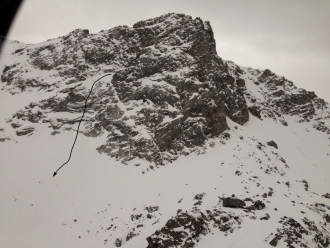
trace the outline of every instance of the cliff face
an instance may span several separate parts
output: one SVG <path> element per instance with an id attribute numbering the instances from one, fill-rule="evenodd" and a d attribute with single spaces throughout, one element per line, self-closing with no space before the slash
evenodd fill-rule
<path id="1" fill-rule="evenodd" d="M 231 62 L 225 62 L 217 55 L 213 32 L 209 22 L 204 22 L 199 18 L 193 19 L 185 14 L 168 14 L 156 18 L 138 22 L 133 27 L 121 26 L 95 34 L 89 34 L 88 30 L 76 30 L 65 36 L 34 45 L 18 44 L 2 74 L 3 89 L 15 94 L 27 91 L 35 91 L 54 92 L 53 96 L 38 102 L 33 102 L 23 110 L 16 113 L 12 121 L 14 126 L 20 126 L 22 121 L 48 123 L 57 132 L 68 129 L 77 121 L 59 117 L 51 119 L 49 113 L 81 113 L 89 90 L 90 82 L 107 73 L 113 74 L 97 84 L 88 103 L 87 111 L 90 115 L 84 120 L 84 135 L 91 136 L 109 135 L 106 143 L 97 148 L 102 153 L 106 153 L 124 163 L 137 157 L 159 164 L 174 160 L 181 154 L 187 154 L 200 149 L 208 138 L 218 136 L 228 128 L 226 117 L 243 126 L 249 119 L 249 111 L 259 118 L 271 118 L 286 125 L 285 115 L 296 115 L 303 121 L 316 120 L 317 113 L 326 108 L 325 102 L 313 93 L 298 89 L 289 81 L 267 70 L 264 71 L 242 68 Z M 261 88 L 261 99 L 249 90 L 246 84 L 252 85 L 258 92 Z M 329 128 L 320 121 L 316 121 L 315 126 L 330 133 Z"/>
<path id="2" fill-rule="evenodd" d="M 35 123 L 41 122 L 50 124 L 57 132 L 70 127 L 75 121 L 61 118 L 51 119 L 48 114 L 68 112 L 81 113 L 88 90 L 83 82 L 95 80 L 99 74 L 111 73 L 112 77 L 106 78 L 97 84 L 88 103 L 87 111 L 91 114 L 84 122 L 84 135 L 95 137 L 104 134 L 109 134 L 105 144 L 97 148 L 100 152 L 108 154 L 124 162 L 131 160 L 137 157 L 159 164 L 176 159 L 179 154 L 187 154 L 200 149 L 208 138 L 218 136 L 228 128 L 226 117 L 242 125 L 248 121 L 249 115 L 243 93 L 244 86 L 239 86 L 229 72 L 228 67 L 216 53 L 214 36 L 210 24 L 183 14 L 168 14 L 160 17 L 136 23 L 133 27 L 121 26 L 93 35 L 86 30 L 75 30 L 66 36 L 35 45 L 22 45 L 14 52 L 12 61 L 21 61 L 4 67 L 2 78 L 4 89 L 16 94 L 26 91 L 36 90 L 59 93 L 49 98 L 32 103 L 14 116 L 13 122 L 16 126 L 25 120 Z"/>

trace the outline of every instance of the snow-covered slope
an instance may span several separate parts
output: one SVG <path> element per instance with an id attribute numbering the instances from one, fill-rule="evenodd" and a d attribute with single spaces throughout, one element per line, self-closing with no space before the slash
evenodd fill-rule
<path id="1" fill-rule="evenodd" d="M 75 30 L 68 35 L 37 44 L 10 43 L 1 61 L 0 122 L 0 149 L 1 165 L 0 182 L 1 198 L 0 241 L 1 247 L 194 247 L 328 247 L 330 239 L 330 106 L 312 92 L 297 88 L 288 80 L 268 70 L 263 71 L 239 66 L 230 61 L 223 61 L 215 52 L 215 42 L 210 24 L 183 14 L 169 14 L 137 23 L 131 28 L 123 25 L 94 35 L 85 30 Z M 52 178 L 53 172 L 67 160 L 83 110 L 85 100 L 94 81 L 106 74 L 110 74 L 95 85 L 87 106 L 87 111 L 70 161 Z"/>

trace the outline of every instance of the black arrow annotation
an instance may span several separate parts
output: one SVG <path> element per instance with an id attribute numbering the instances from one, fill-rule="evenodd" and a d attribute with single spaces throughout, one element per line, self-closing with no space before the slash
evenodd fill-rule
<path id="1" fill-rule="evenodd" d="M 111 75 L 113 74 L 108 74 L 104 75 L 94 82 L 88 95 L 85 101 L 85 104 L 83 114 L 79 122 L 76 135 L 70 153 L 68 160 L 63 164 L 53 173 L 53 177 L 55 177 L 56 176 L 58 171 L 65 165 L 70 161 L 72 155 L 73 149 L 75 145 L 79 132 L 79 129 L 84 116 L 86 111 L 87 106 L 87 102 L 90 96 L 92 91 L 95 84 L 96 83 L 103 78 L 107 76 Z"/>

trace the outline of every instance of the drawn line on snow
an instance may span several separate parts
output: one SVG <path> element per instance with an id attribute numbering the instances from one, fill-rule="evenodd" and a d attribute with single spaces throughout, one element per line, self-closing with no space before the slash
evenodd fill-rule
<path id="1" fill-rule="evenodd" d="M 58 171 L 65 165 L 70 161 L 72 155 L 73 149 L 77 140 L 77 138 L 79 133 L 79 129 L 84 116 L 86 111 L 87 106 L 87 102 L 92 92 L 93 88 L 95 84 L 96 83 L 103 78 L 107 76 L 111 75 L 113 74 L 106 74 L 101 77 L 94 82 L 88 95 L 85 101 L 85 104 L 83 114 L 79 122 L 76 134 L 75 139 L 72 146 L 69 156 L 68 160 L 63 164 L 53 173 L 53 177 L 56 176 Z"/>

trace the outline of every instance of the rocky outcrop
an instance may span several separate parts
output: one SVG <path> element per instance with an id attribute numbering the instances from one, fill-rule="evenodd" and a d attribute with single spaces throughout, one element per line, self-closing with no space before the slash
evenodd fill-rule
<path id="1" fill-rule="evenodd" d="M 156 231 L 155 234 L 147 238 L 148 244 L 149 242 L 148 248 L 153 248 L 170 247 L 172 246 L 193 247 L 195 243 L 194 241 L 198 240 L 200 235 L 206 235 L 209 231 L 206 216 L 199 212 L 199 217 L 196 218 L 195 216 L 185 213 L 181 212 L 174 218 L 169 220 L 166 224 L 160 231 Z M 176 231 L 175 229 L 182 226 L 186 230 L 182 231 Z"/>
<path id="2" fill-rule="evenodd" d="M 281 224 L 281 228 L 278 228 L 274 238 L 270 241 L 270 245 L 276 247 L 280 239 L 281 241 L 286 243 L 288 247 L 293 247 L 297 246 L 304 247 L 308 247 L 312 244 L 318 247 L 328 247 L 330 243 L 329 236 L 322 233 L 317 227 L 314 222 L 310 221 L 306 217 L 302 220 L 306 228 L 302 226 L 299 222 L 292 218 L 286 216 L 281 218 L 279 222 Z M 306 241 L 311 239 L 311 242 Z"/>
<path id="3" fill-rule="evenodd" d="M 228 213 L 217 208 L 210 210 L 202 211 L 196 208 L 192 210 L 184 212 L 178 211 L 178 214 L 174 217 L 167 221 L 165 226 L 147 238 L 149 248 L 183 247 L 181 248 L 194 247 L 199 242 L 202 237 L 210 233 L 211 227 L 216 228 L 220 231 L 225 233 L 229 232 L 232 233 L 236 228 L 240 228 L 242 221 L 239 216 L 237 216 L 232 213 Z"/>
<path id="4" fill-rule="evenodd" d="M 322 196 L 325 198 L 326 198 L 330 199 L 330 193 L 327 193 Z"/>
<path id="5" fill-rule="evenodd" d="M 232 197 L 227 197 L 222 199 L 223 205 L 223 207 L 240 208 L 242 208 L 246 206 L 246 203 L 242 200 Z"/>
<path id="6" fill-rule="evenodd" d="M 292 82 L 283 77 L 276 74 L 268 69 L 262 71 L 249 68 L 240 67 L 229 61 L 225 61 L 230 75 L 238 82 L 241 79 L 245 80 L 245 87 L 240 87 L 239 89 L 243 94 L 247 103 L 248 109 L 250 113 L 261 120 L 266 119 L 271 119 L 286 126 L 289 124 L 285 119 L 289 116 L 294 116 L 297 122 L 312 122 L 314 128 L 329 135 L 330 133 L 330 126 L 320 119 L 328 119 L 330 115 L 329 106 L 323 99 L 318 98 L 314 92 L 310 92 L 296 87 Z"/>
<path id="7" fill-rule="evenodd" d="M 104 73 L 113 72 L 111 81 L 106 79 L 96 84 L 87 104 L 87 114 L 83 121 L 83 132 L 86 136 L 95 137 L 108 133 L 107 142 L 96 149 L 101 153 L 105 153 L 125 163 L 135 158 L 145 159 L 156 164 L 162 164 L 175 159 L 181 154 L 189 154 L 203 147 L 207 139 L 218 136 L 228 128 L 226 116 L 243 126 L 250 118 L 243 92 L 244 80 L 236 80 L 228 74 L 228 68 L 217 54 L 213 32 L 209 22 L 204 22 L 199 18 L 193 19 L 188 15 L 172 13 L 137 23 L 131 27 L 121 26 L 93 35 L 86 30 L 75 30 L 65 36 L 35 46 L 22 45 L 21 49 L 15 56 L 28 56 L 30 65 L 37 71 L 48 71 L 48 84 L 42 77 L 29 78 L 29 72 L 22 69 L 25 64 L 17 63 L 6 66 L 3 72 L 2 81 L 12 93 L 36 90 L 58 91 L 60 93 L 39 102 L 32 103 L 23 110 L 16 113 L 13 118 L 25 121 L 49 123 L 51 128 L 58 132 L 62 129 L 66 130 L 79 121 L 79 116 L 73 119 L 48 117 L 48 112 L 63 113 L 68 112 L 74 114 L 82 113 L 88 91 L 83 85 L 86 80 L 97 72 Z"/>
<path id="8" fill-rule="evenodd" d="M 91 35 L 88 30 L 77 29 L 62 37 L 34 45 L 18 44 L 12 58 L 4 68 L 1 78 L 3 89 L 15 94 L 27 91 L 46 91 L 49 97 L 38 102 L 33 102 L 13 115 L 11 126 L 17 128 L 25 122 L 44 123 L 53 131 L 71 130 L 80 120 L 89 91 L 88 84 L 105 74 L 113 74 L 97 82 L 87 102 L 87 111 L 80 130 L 88 137 L 108 136 L 106 141 L 96 149 L 101 153 L 105 153 L 124 163 L 137 158 L 159 165 L 175 160 L 179 156 L 201 151 L 209 138 L 217 137 L 228 128 L 226 117 L 243 126 L 249 119 L 249 113 L 262 120 L 268 118 L 287 126 L 285 116 L 292 115 L 299 117 L 299 121 L 313 121 L 314 128 L 330 135 L 330 127 L 317 116 L 329 114 L 327 104 L 313 93 L 295 87 L 291 81 L 279 76 L 267 69 L 263 71 L 238 66 L 229 61 L 223 61 L 217 54 L 213 31 L 209 22 L 183 14 L 171 13 L 158 17 L 138 22 L 131 27 L 120 26 Z M 251 90 L 251 83 L 258 88 L 258 95 Z M 29 58 L 22 62 L 21 57 Z M 51 113 L 56 113 L 54 118 Z"/>
<path id="9" fill-rule="evenodd" d="M 261 119 L 261 108 L 257 106 L 252 106 L 248 108 L 248 109 L 252 115 L 260 119 Z"/>
<path id="10" fill-rule="evenodd" d="M 261 210 L 265 208 L 267 206 L 260 200 L 256 200 L 258 201 L 253 202 L 253 204 L 246 209 L 255 210 Z"/>
<path id="11" fill-rule="evenodd" d="M 270 141 L 266 143 L 268 146 L 271 146 L 277 149 L 278 149 L 278 145 L 273 141 Z"/>
<path id="12" fill-rule="evenodd" d="M 122 245 L 122 239 L 118 238 L 117 238 L 115 242 L 115 246 L 117 247 L 121 247 Z"/>
<path id="13" fill-rule="evenodd" d="M 33 127 L 26 127 L 24 128 L 23 128 L 19 130 L 16 131 L 17 136 L 22 136 L 30 134 L 33 132 L 34 132 L 35 128 Z"/>

